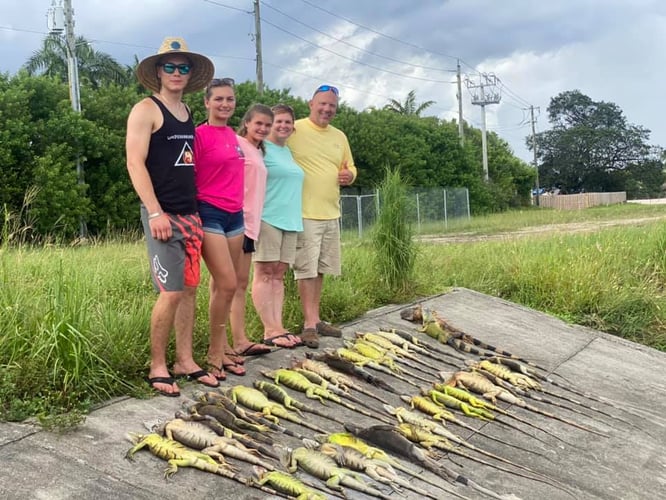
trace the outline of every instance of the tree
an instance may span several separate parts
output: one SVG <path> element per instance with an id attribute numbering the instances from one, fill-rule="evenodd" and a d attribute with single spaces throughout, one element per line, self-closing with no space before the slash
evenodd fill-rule
<path id="1" fill-rule="evenodd" d="M 407 95 L 404 103 L 394 99 L 390 99 L 388 104 L 385 105 L 384 109 L 403 115 L 419 117 L 424 110 L 433 105 L 436 101 L 429 100 L 417 105 L 416 100 L 415 90 L 411 90 Z"/>
<path id="2" fill-rule="evenodd" d="M 89 41 L 81 36 L 76 38 L 75 49 L 78 64 L 79 78 L 82 83 L 88 83 L 94 88 L 98 88 L 102 85 L 110 83 L 125 85 L 130 82 L 128 68 L 121 65 L 108 54 L 95 50 Z M 58 35 L 49 35 L 44 39 L 42 48 L 34 53 L 23 66 L 30 75 L 42 75 L 58 77 L 61 81 L 66 82 L 68 78 L 68 50 L 65 38 Z"/>
<path id="3" fill-rule="evenodd" d="M 655 175 L 655 170 L 661 172 L 663 165 L 659 152 L 648 144 L 650 131 L 640 126 L 629 124 L 620 107 L 613 103 L 593 100 L 577 90 L 564 92 L 553 98 L 548 108 L 548 117 L 553 129 L 537 134 L 540 185 L 557 187 L 567 192 L 600 191 L 627 191 L 631 185 L 635 192 L 638 186 L 644 192 L 658 193 L 664 181 L 663 173 Z M 534 147 L 529 137 L 526 141 L 529 149 Z"/>

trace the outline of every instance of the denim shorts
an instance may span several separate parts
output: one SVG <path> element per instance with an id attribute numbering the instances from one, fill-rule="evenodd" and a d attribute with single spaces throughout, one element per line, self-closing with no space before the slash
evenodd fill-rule
<path id="1" fill-rule="evenodd" d="M 244 222 L 242 210 L 237 212 L 231 213 L 216 207 L 203 201 L 198 201 L 198 207 L 199 215 L 201 219 L 204 232 L 223 235 L 227 237 L 231 237 L 243 234 L 244 230 Z"/>

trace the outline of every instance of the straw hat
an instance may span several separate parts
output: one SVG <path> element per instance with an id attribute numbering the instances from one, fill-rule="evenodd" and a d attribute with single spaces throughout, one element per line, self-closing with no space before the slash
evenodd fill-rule
<path id="1" fill-rule="evenodd" d="M 156 55 L 149 56 L 141 61 L 136 69 L 136 75 L 139 82 L 146 88 L 155 92 L 159 92 L 160 88 L 160 84 L 157 74 L 157 65 L 164 56 L 171 54 L 182 54 L 190 61 L 192 68 L 187 86 L 184 89 L 184 93 L 195 92 L 204 89 L 211 80 L 214 74 L 214 66 L 211 60 L 200 54 L 189 51 L 186 43 L 183 38 L 177 37 L 166 37 L 162 43 Z"/>

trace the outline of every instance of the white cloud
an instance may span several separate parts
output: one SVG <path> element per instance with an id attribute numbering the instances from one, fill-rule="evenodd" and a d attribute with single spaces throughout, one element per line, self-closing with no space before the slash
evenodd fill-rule
<path id="1" fill-rule="evenodd" d="M 290 87 L 293 93 L 307 99 L 315 87 L 324 82 L 339 86 L 345 101 L 358 109 L 384 105 L 390 98 L 403 100 L 410 90 L 415 90 L 418 101 L 437 101 L 428 111 L 448 120 L 457 116 L 456 89 L 454 73 L 434 69 L 454 70 L 457 56 L 463 61 L 463 72 L 486 71 L 495 73 L 518 98 L 505 91 L 501 105 L 488 107 L 488 126 L 508 141 L 522 159 L 531 159 L 523 144 L 530 131 L 523 108 L 527 102 L 540 108 L 539 129 L 547 128 L 546 111 L 550 98 L 565 90 L 579 89 L 593 99 L 615 102 L 623 109 L 629 121 L 652 129 L 652 143 L 666 145 L 666 126 L 661 117 L 661 103 L 656 97 L 662 83 L 665 64 L 666 2 L 659 0 L 560 0 L 556 2 L 513 0 L 510 5 L 494 0 L 422 0 L 408 4 L 400 0 L 373 1 L 341 0 L 333 5 L 315 3 L 318 9 L 301 0 L 282 0 L 262 9 L 263 25 L 264 78 L 272 88 Z M 249 35 L 253 30 L 252 2 L 248 0 L 207 1 L 203 0 L 73 0 L 77 33 L 95 41 L 94 48 L 108 53 L 124 64 L 132 64 L 134 55 L 141 58 L 153 53 L 166 35 L 182 35 L 193 50 L 205 53 L 215 61 L 217 76 L 233 76 L 239 81 L 255 78 L 255 47 Z M 39 48 L 46 33 L 46 13 L 51 0 L 0 0 L 0 72 L 14 72 Z M 468 91 L 463 89 L 465 118 L 477 127 L 480 123 L 479 108 L 470 104 Z M 308 25 L 359 48 L 335 41 L 307 27 Z M 371 32 L 342 18 L 373 28 Z M 344 54 L 344 59 L 328 51 Z M 382 54 L 382 59 L 367 52 Z"/>

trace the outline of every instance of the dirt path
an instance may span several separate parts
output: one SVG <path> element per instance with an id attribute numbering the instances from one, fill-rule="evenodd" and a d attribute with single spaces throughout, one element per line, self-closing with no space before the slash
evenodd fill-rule
<path id="1" fill-rule="evenodd" d="M 551 235 L 554 233 L 571 234 L 576 233 L 586 233 L 593 232 L 612 227 L 628 225 L 639 226 L 666 219 L 666 213 L 662 216 L 657 216 L 628 219 L 622 219 L 555 224 L 529 227 L 514 231 L 510 231 L 487 235 L 481 235 L 473 233 L 460 233 L 448 236 L 434 235 L 426 235 L 419 238 L 420 241 L 428 243 L 459 243 L 485 241 L 490 241 L 507 240 L 543 234 Z"/>

